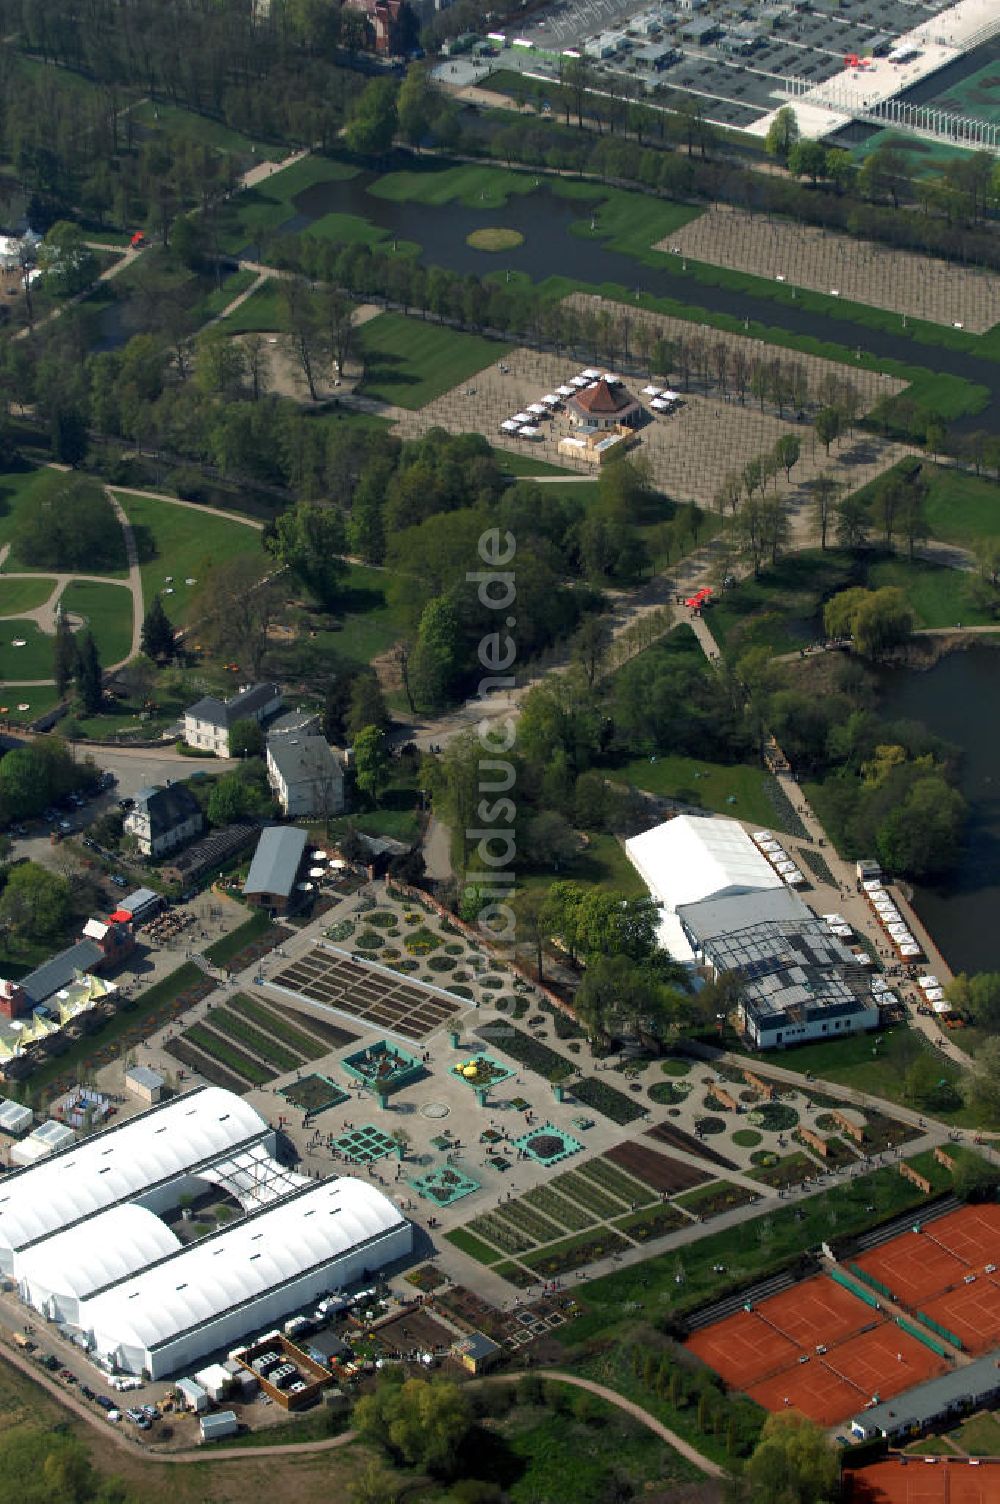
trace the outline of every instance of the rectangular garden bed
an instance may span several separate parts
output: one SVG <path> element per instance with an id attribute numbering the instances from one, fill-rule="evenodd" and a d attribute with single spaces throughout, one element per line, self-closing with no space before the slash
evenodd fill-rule
<path id="1" fill-rule="evenodd" d="M 243 1094 L 247 1089 L 247 1082 L 214 1060 L 179 1038 L 168 1041 L 164 1046 L 166 1051 L 190 1071 L 198 1074 L 211 1084 L 218 1086 L 237 1094 Z"/>
<path id="2" fill-rule="evenodd" d="M 536 1040 L 512 1024 L 503 1021 L 476 1030 L 478 1036 L 551 1082 L 563 1081 L 574 1072 L 575 1066 L 563 1056 L 540 1041 Z"/>
<path id="3" fill-rule="evenodd" d="M 601 1229 L 588 1233 L 584 1233 L 524 1256 L 523 1263 L 543 1278 L 554 1278 L 616 1253 L 624 1252 L 631 1246 L 621 1235 L 609 1229 Z"/>
<path id="4" fill-rule="evenodd" d="M 703 1159 L 724 1169 L 738 1170 L 739 1166 L 735 1162 L 709 1147 L 703 1140 L 667 1124 L 661 1124 L 645 1130 L 646 1136 Z"/>
<path id="5" fill-rule="evenodd" d="M 200 1050 L 244 1078 L 245 1082 L 255 1085 L 261 1085 L 273 1079 L 275 1072 L 252 1058 L 230 1041 L 202 1023 L 198 1023 L 185 1030 L 181 1037 Z"/>
<path id="6" fill-rule="evenodd" d="M 818 1165 L 803 1152 L 796 1151 L 788 1155 L 780 1156 L 775 1164 L 760 1166 L 749 1171 L 750 1178 L 775 1189 L 781 1189 L 800 1184 L 808 1178 L 818 1173 Z"/>
<path id="7" fill-rule="evenodd" d="M 676 1198 L 676 1204 L 683 1207 L 695 1216 L 706 1219 L 722 1213 L 751 1203 L 759 1199 L 755 1193 L 744 1187 L 725 1181 L 717 1181 Z"/>
<path id="8" fill-rule="evenodd" d="M 628 1142 L 616 1146 L 607 1152 L 603 1158 L 649 1186 L 654 1192 L 672 1195 L 701 1185 L 711 1178 L 708 1173 L 658 1152 L 641 1143 Z"/>
<path id="9" fill-rule="evenodd" d="M 296 1051 L 306 1060 L 316 1059 L 330 1051 L 321 1039 L 313 1036 L 289 1021 L 276 1009 L 243 993 L 238 993 L 227 999 L 227 1007 L 247 1018 Z"/>
<path id="10" fill-rule="evenodd" d="M 303 1057 L 267 1034 L 239 1014 L 232 1012 L 225 1006 L 210 1007 L 207 1020 L 215 1031 L 234 1041 L 238 1046 L 245 1047 L 266 1064 L 272 1066 L 277 1074 L 293 1070 L 302 1065 Z"/>
<path id="11" fill-rule="evenodd" d="M 284 1099 L 307 1114 L 313 1116 L 348 1101 L 350 1095 L 327 1077 L 318 1073 L 312 1073 L 282 1088 L 279 1093 Z"/>
<path id="12" fill-rule="evenodd" d="M 573 1085 L 572 1092 L 576 1101 L 605 1116 L 615 1123 L 622 1126 L 647 1116 L 647 1109 L 638 1101 L 594 1077 L 587 1077 Z"/>
<path id="13" fill-rule="evenodd" d="M 552 1186 L 562 1195 L 578 1203 L 592 1213 L 596 1219 L 601 1220 L 617 1216 L 631 1209 L 631 1198 L 623 1201 L 584 1177 L 576 1171 L 569 1171 L 557 1177 Z"/>
<path id="14" fill-rule="evenodd" d="M 561 1232 L 570 1232 L 581 1231 L 592 1225 L 597 1218 L 593 1213 L 568 1198 L 561 1195 L 552 1187 L 544 1186 L 531 1191 L 522 1198 L 521 1204 L 530 1206 L 560 1225 Z"/>
<path id="15" fill-rule="evenodd" d="M 615 1221 L 614 1226 L 635 1241 L 642 1243 L 670 1233 L 681 1227 L 690 1225 L 689 1219 L 673 1205 L 667 1204 L 648 1208 Z"/>

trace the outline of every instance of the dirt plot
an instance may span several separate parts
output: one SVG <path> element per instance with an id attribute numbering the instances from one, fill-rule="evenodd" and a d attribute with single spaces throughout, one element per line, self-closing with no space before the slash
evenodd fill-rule
<path id="1" fill-rule="evenodd" d="M 436 1319 L 425 1310 L 417 1309 L 405 1313 L 378 1327 L 375 1334 L 378 1342 L 390 1354 L 409 1352 L 416 1348 L 431 1352 L 449 1349 L 456 1339 L 455 1333 Z"/>
<path id="2" fill-rule="evenodd" d="M 672 415 L 657 415 L 646 405 L 635 450 L 648 459 L 656 487 L 679 501 L 694 500 L 709 507 L 734 463 L 734 455 L 745 458 L 770 451 L 782 435 L 794 432 L 801 441 L 802 455 L 792 474 L 791 493 L 805 486 L 823 470 L 852 490 L 871 482 L 903 455 L 901 448 L 875 436 L 858 434 L 835 445 L 828 457 L 809 423 L 783 419 L 760 408 L 748 394 L 745 406 L 716 394 L 690 392 Z M 596 477 L 596 468 L 558 452 L 558 442 L 572 431 L 565 413 L 539 419 L 539 437 L 535 440 L 511 439 L 499 425 L 579 373 L 579 364 L 566 358 L 519 348 L 471 379 L 415 412 L 403 414 L 393 431 L 404 439 L 415 439 L 433 425 L 452 433 L 481 432 L 496 446 Z M 880 397 L 900 390 L 904 384 L 882 375 L 796 354 L 795 360 L 810 372 L 811 387 L 817 387 L 819 374 L 837 373 L 857 388 L 864 412 Z M 631 323 L 648 322 L 669 339 L 671 330 L 690 332 L 690 324 L 629 309 Z M 758 344 L 735 335 L 717 334 L 712 343 L 752 345 L 756 356 Z M 641 396 L 643 377 L 629 379 L 628 390 L 644 404 L 650 400 Z M 791 495 L 782 472 L 779 489 Z"/>
<path id="3" fill-rule="evenodd" d="M 718 204 L 654 247 L 663 252 L 677 251 L 694 259 L 770 279 L 783 277 L 787 284 L 826 293 L 836 289 L 843 298 L 943 325 L 960 324 L 969 331 L 981 333 L 1000 321 L 1000 280 L 994 274 L 910 252 L 894 250 L 815 227 L 779 221 Z"/>
<path id="4" fill-rule="evenodd" d="M 631 1142 L 625 1142 L 609 1150 L 603 1157 L 659 1192 L 670 1194 L 691 1189 L 706 1182 L 710 1177 L 707 1173 L 664 1155 L 642 1144 Z"/>
<path id="5" fill-rule="evenodd" d="M 668 1124 L 661 1124 L 645 1131 L 645 1135 L 725 1169 L 738 1171 L 741 1167 L 735 1162 L 712 1149 L 696 1137 Z"/>

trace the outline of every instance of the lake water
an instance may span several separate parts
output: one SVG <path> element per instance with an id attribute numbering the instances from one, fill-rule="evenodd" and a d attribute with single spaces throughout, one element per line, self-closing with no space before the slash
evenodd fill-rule
<path id="1" fill-rule="evenodd" d="M 994 362 L 936 346 L 924 349 L 903 334 L 860 328 L 847 317 L 809 312 L 794 304 L 777 305 L 766 299 L 728 288 L 700 284 L 682 270 L 682 258 L 664 254 L 658 265 L 648 266 L 624 253 L 608 249 L 606 240 L 570 232 L 574 221 L 589 223 L 593 207 L 586 201 L 563 199 L 544 188 L 522 197 L 512 196 L 503 209 L 470 208 L 457 201 L 441 205 L 399 203 L 377 197 L 368 190 L 375 176 L 364 172 L 352 179 L 320 183 L 307 188 L 294 201 L 296 213 L 280 230 L 299 233 L 330 212 L 352 215 L 376 224 L 388 237 L 419 242 L 422 262 L 463 274 L 511 271 L 525 273 L 536 283 L 554 275 L 568 275 L 595 286 L 608 282 L 656 296 L 671 297 L 685 304 L 783 329 L 871 354 L 925 366 L 983 384 L 991 390 L 990 406 L 975 416 L 955 423 L 952 427 L 1000 428 L 1000 371 Z M 518 229 L 525 237 L 523 245 L 498 255 L 479 252 L 466 245 L 466 236 L 474 229 L 498 225 Z M 253 260 L 259 253 L 254 244 L 239 253 Z M 593 205 L 600 231 L 600 202 Z"/>
<path id="2" fill-rule="evenodd" d="M 971 809 L 962 861 L 944 884 L 916 888 L 913 905 L 953 970 L 1000 970 L 1000 651 L 985 646 L 951 653 L 928 671 L 896 671 L 885 675 L 880 706 L 887 717 L 921 720 L 931 731 L 961 747 L 963 754 L 961 787 Z"/>

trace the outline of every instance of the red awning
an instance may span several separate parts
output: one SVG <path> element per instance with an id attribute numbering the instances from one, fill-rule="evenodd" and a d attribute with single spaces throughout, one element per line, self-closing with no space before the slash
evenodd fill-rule
<path id="1" fill-rule="evenodd" d="M 109 923 L 131 923 L 133 920 L 133 914 L 129 911 L 119 908 L 114 911 L 109 917 Z"/>

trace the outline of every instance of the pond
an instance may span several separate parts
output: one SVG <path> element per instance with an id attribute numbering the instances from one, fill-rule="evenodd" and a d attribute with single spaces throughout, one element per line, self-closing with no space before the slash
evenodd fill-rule
<path id="1" fill-rule="evenodd" d="M 957 971 L 1000 970 L 1000 929 L 996 926 L 1000 904 L 1000 690 L 1000 652 L 986 645 L 949 654 L 928 671 L 900 670 L 885 674 L 880 708 L 887 718 L 920 720 L 937 735 L 961 747 L 963 754 L 961 789 L 971 808 L 966 840 L 959 866 L 942 882 L 915 888 L 914 906 L 950 966 Z"/>
<path id="2" fill-rule="evenodd" d="M 942 347 L 922 348 L 904 335 L 859 326 L 846 317 L 808 311 L 729 288 L 699 284 L 682 270 L 682 258 L 664 254 L 656 266 L 648 266 L 624 252 L 611 250 L 600 236 L 601 203 L 562 198 L 543 187 L 523 197 L 514 195 L 502 209 L 468 207 L 457 200 L 445 204 L 407 203 L 380 198 L 368 191 L 377 176 L 363 172 L 348 180 L 323 181 L 305 189 L 293 200 L 297 214 L 279 227 L 278 233 L 303 231 L 329 213 L 348 215 L 376 226 L 389 239 L 420 242 L 423 263 L 440 266 L 461 274 L 522 273 L 537 283 L 551 276 L 568 276 L 596 286 L 609 282 L 655 296 L 669 297 L 742 320 L 747 319 L 846 347 L 944 372 L 987 386 L 992 393 L 989 408 L 953 427 L 1000 428 L 1000 385 L 996 363 Z M 465 242 L 470 231 L 494 226 L 517 230 L 524 238 L 523 244 L 497 255 L 476 251 Z M 592 237 L 570 232 L 575 221 L 588 225 L 594 214 L 598 232 Z M 241 250 L 240 257 L 257 258 L 260 249 L 255 242 Z"/>

